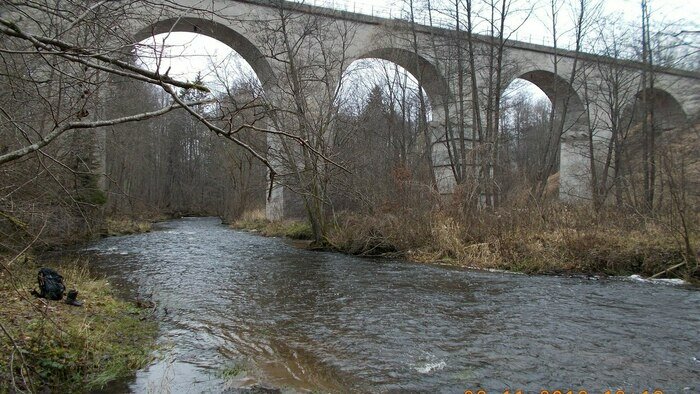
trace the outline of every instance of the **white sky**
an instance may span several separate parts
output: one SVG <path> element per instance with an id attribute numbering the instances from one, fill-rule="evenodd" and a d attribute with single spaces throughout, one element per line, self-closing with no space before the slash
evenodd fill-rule
<path id="1" fill-rule="evenodd" d="M 653 18 L 656 22 L 665 24 L 670 22 L 677 23 L 686 30 L 698 30 L 700 26 L 700 0 L 647 0 Z M 297 2 L 333 8 L 385 17 L 400 17 L 402 10 L 406 8 L 407 0 L 293 0 Z M 531 34 L 535 43 L 541 39 L 537 34 L 546 35 L 547 31 L 542 29 L 543 22 L 549 25 L 549 12 L 550 0 L 512 0 L 514 6 L 510 16 L 517 18 L 518 11 L 528 11 L 532 9 L 532 17 L 521 27 L 523 40 Z M 641 16 L 641 0 L 587 0 L 588 3 L 601 3 L 603 14 L 612 16 L 616 21 L 638 24 Z M 557 0 L 558 3 L 569 4 L 575 3 L 579 0 Z M 472 0 L 474 7 L 486 2 L 485 0 Z M 414 4 L 419 4 L 422 0 L 414 0 Z M 421 15 L 416 22 L 421 23 Z M 433 0 L 434 5 L 440 0 Z"/>
<path id="2" fill-rule="evenodd" d="M 230 86 L 238 80 L 255 78 L 254 72 L 244 60 L 224 44 L 205 36 L 188 33 L 172 33 L 167 38 L 166 44 L 168 48 L 160 66 L 162 71 L 170 69 L 169 75 L 181 79 L 193 80 L 197 72 L 201 72 L 206 83 L 216 90 L 222 91 L 224 85 Z M 648 0 L 652 15 L 652 20 L 661 25 L 673 24 L 671 31 L 676 34 L 682 30 L 700 30 L 700 0 Z M 549 44 L 551 40 L 547 26 L 550 22 L 548 0 L 530 2 L 532 5 L 513 12 L 510 20 L 519 25 L 526 15 L 531 14 L 511 38 L 541 44 Z M 402 5 L 408 1 L 394 0 L 305 0 L 300 2 L 365 13 L 385 17 L 400 17 L 402 13 Z M 601 13 L 612 16 L 615 25 L 633 24 L 638 25 L 641 13 L 640 0 L 592 0 L 603 1 Z M 154 50 L 143 49 L 139 52 L 148 68 L 155 68 L 156 63 Z M 572 13 L 566 9 L 559 14 L 560 26 L 566 26 L 572 17 Z M 527 91 L 535 96 L 544 97 L 543 93 L 533 86 L 528 88 L 526 84 Z M 700 45 L 700 34 L 686 36 L 692 38 Z M 155 42 L 160 46 L 165 35 L 156 36 Z M 154 47 L 154 40 L 145 40 L 144 44 Z M 377 73 L 383 73 L 381 63 L 377 62 Z M 576 0 L 557 0 L 561 1 L 578 1 Z"/>

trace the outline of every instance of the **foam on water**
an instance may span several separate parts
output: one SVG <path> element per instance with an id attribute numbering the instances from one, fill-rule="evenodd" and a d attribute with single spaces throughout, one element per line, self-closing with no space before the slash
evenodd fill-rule
<path id="1" fill-rule="evenodd" d="M 441 362 L 436 362 L 428 363 L 421 367 L 416 367 L 416 371 L 422 374 L 427 374 L 435 370 L 440 370 L 444 369 L 447 365 L 445 361 L 439 361 Z"/>
<path id="2" fill-rule="evenodd" d="M 645 283 L 653 283 L 673 285 L 684 285 L 688 283 L 681 279 L 656 279 L 644 278 L 639 275 L 632 275 L 628 277 L 628 278 L 634 281 Z"/>

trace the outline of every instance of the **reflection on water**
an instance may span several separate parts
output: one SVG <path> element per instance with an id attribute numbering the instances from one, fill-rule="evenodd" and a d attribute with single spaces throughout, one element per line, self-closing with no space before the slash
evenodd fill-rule
<path id="1" fill-rule="evenodd" d="M 132 392 L 220 392 L 228 388 L 262 383 L 292 391 L 327 391 L 384 392 L 388 391 L 461 392 L 468 388 L 507 389 L 584 389 L 594 393 L 603 389 L 662 389 L 666 392 L 699 392 L 700 356 L 700 292 L 684 287 L 615 280 L 594 281 L 578 278 L 542 277 L 472 271 L 388 261 L 374 261 L 331 253 L 311 252 L 294 248 L 281 241 L 227 229 L 216 219 L 184 219 L 165 223 L 152 233 L 105 239 L 91 246 L 99 257 L 96 269 L 109 275 L 113 281 L 141 294 L 152 293 L 163 319 L 160 341 L 163 345 L 161 360 L 125 383 Z"/>

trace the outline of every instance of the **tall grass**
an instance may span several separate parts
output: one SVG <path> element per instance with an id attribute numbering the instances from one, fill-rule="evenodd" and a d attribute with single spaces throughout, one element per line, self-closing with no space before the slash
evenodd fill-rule
<path id="1" fill-rule="evenodd" d="M 616 275 L 641 274 L 650 276 L 686 259 L 682 244 L 663 224 L 632 212 L 623 212 L 612 207 L 596 213 L 587 206 L 571 206 L 550 202 L 546 207 L 512 207 L 508 209 L 484 210 L 467 214 L 456 212 L 444 206 L 422 214 L 408 210 L 398 213 L 347 214 L 338 220 L 338 224 L 328 238 L 331 245 L 339 251 L 360 255 L 400 255 L 419 262 L 438 262 L 470 267 L 502 269 L 533 273 L 583 272 Z M 697 265 L 692 265 L 681 271 L 683 275 L 698 278 Z M 697 233 L 692 236 L 697 243 L 699 237 Z"/>

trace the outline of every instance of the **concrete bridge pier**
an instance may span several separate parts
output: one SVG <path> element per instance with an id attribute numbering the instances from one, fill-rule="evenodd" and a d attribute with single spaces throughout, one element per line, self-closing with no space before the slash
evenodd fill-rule
<path id="1" fill-rule="evenodd" d="M 432 150 L 431 154 L 435 179 L 437 184 L 438 192 L 443 195 L 452 193 L 456 185 L 456 181 L 452 167 L 451 160 L 447 145 L 447 137 L 445 134 L 446 123 L 447 121 L 444 110 L 441 106 L 437 108 L 433 108 L 432 119 L 428 126 L 430 130 L 430 134 L 432 138 L 431 144 Z"/>
<path id="2" fill-rule="evenodd" d="M 563 136 L 560 146 L 559 188 L 559 198 L 564 201 L 577 201 L 590 198 L 591 192 L 590 172 L 589 170 L 590 166 L 588 150 L 588 141 L 585 135 Z"/>
<path id="3" fill-rule="evenodd" d="M 267 200 L 266 205 L 266 218 L 271 221 L 277 221 L 285 218 L 284 209 L 285 206 L 284 201 L 284 197 L 287 192 L 285 192 L 285 187 L 275 181 L 271 186 L 272 189 L 266 189 L 267 194 L 266 196 Z M 268 172 L 268 181 L 269 179 L 269 170 Z"/>
<path id="4" fill-rule="evenodd" d="M 290 170 L 288 163 L 284 163 L 285 151 L 288 147 L 279 135 L 267 134 L 267 158 L 275 173 L 275 177 L 271 179 L 269 169 L 267 178 L 268 182 L 273 182 L 265 189 L 266 205 L 266 219 L 273 221 L 278 221 L 292 216 L 291 206 L 297 204 L 292 204 L 293 193 L 287 184 L 289 176 Z M 266 121 L 268 130 L 277 130 L 272 120 L 268 119 Z"/>

